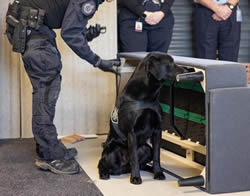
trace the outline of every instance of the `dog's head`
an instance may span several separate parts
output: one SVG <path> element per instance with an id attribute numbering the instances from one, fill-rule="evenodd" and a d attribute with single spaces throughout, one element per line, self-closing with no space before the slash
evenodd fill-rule
<path id="1" fill-rule="evenodd" d="M 143 60 L 144 65 L 145 63 L 145 68 L 147 69 L 148 73 L 152 75 L 155 79 L 162 82 L 167 80 L 172 81 L 174 81 L 176 77 L 177 74 L 180 74 L 185 72 L 185 69 L 175 64 L 173 58 L 165 53 L 155 52 L 151 52 L 153 53 L 149 53 Z"/>

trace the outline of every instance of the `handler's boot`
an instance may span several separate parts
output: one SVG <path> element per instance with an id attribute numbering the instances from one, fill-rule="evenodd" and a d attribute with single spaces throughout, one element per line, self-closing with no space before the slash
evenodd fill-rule
<path id="1" fill-rule="evenodd" d="M 71 175 L 79 173 L 81 170 L 80 166 L 79 165 L 76 160 L 59 160 L 47 161 L 39 159 L 38 159 L 36 160 L 35 161 L 35 165 L 40 169 L 44 170 L 48 170 L 56 174 L 60 174 Z"/>
<path id="2" fill-rule="evenodd" d="M 77 152 L 76 148 L 69 148 L 67 149 L 66 149 L 64 157 L 64 160 L 70 160 L 74 159 L 78 152 Z"/>

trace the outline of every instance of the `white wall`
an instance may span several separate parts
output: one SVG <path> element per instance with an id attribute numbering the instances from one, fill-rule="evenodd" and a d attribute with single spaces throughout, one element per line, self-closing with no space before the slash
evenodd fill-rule
<path id="1" fill-rule="evenodd" d="M 4 20 L 5 12 L 7 8 L 9 0 L 0 0 L 0 137 L 3 138 L 20 137 L 20 81 L 20 60 L 19 55 L 15 54 L 11 52 L 11 48 L 4 34 L 5 24 Z"/>
<path id="2" fill-rule="evenodd" d="M 57 104 L 56 111 L 55 123 L 57 127 L 59 135 L 68 135 L 73 133 L 80 134 L 86 134 L 103 133 L 108 131 L 109 116 L 115 101 L 115 77 L 111 74 L 100 71 L 75 55 L 67 45 L 63 41 L 60 36 L 60 32 L 57 30 L 57 37 L 58 47 L 61 52 L 63 65 L 62 74 L 62 90 Z M 31 122 L 31 96 L 32 90 L 31 85 L 18 55 L 11 52 L 11 49 L 6 38 L 3 34 L 4 28 L 4 18 L 8 3 L 4 0 L 0 0 L 1 10 L 0 17 L 1 25 L 0 34 L 1 32 L 0 43 L 1 47 L 0 58 L 0 138 L 19 137 L 21 131 L 22 137 L 32 137 Z M 90 43 L 91 48 L 99 55 L 103 58 L 107 59 L 116 57 L 117 49 L 116 11 L 116 1 L 109 3 L 104 3 L 100 6 L 98 11 L 93 19 L 91 19 L 90 24 L 98 23 L 107 27 L 107 33 L 102 35 Z"/>

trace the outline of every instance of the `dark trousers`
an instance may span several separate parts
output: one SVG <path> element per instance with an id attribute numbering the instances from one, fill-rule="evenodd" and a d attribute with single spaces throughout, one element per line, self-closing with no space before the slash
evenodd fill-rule
<path id="1" fill-rule="evenodd" d="M 168 17 L 164 18 L 160 23 L 156 25 L 152 25 L 152 26 L 144 23 L 143 26 L 143 31 L 141 32 L 136 32 L 135 29 L 135 24 L 136 20 L 125 20 L 121 22 L 120 21 L 118 25 L 119 27 L 119 48 L 120 52 L 134 52 L 145 51 L 149 52 L 154 51 L 167 52 L 171 41 L 172 37 L 174 22 L 174 18 L 172 14 L 169 14 Z"/>
<path id="2" fill-rule="evenodd" d="M 212 18 L 213 12 L 207 8 L 200 5 L 197 5 L 195 9 L 195 29 L 196 55 L 198 58 L 213 59 L 217 59 L 217 50 L 218 52 L 218 60 L 236 61 L 238 60 L 238 56 L 240 43 L 240 39 L 241 23 L 236 21 L 236 7 L 233 11 L 231 16 L 225 21 L 216 21 Z"/>
<path id="3" fill-rule="evenodd" d="M 55 126 L 53 122 L 55 113 L 55 108 L 58 97 L 60 92 L 61 86 L 61 77 L 60 73 L 62 66 L 60 54 L 56 46 L 55 37 L 55 33 L 47 28 L 46 26 L 42 26 L 39 31 L 32 31 L 32 33 L 29 37 L 26 45 L 26 49 L 22 57 L 24 63 L 25 69 L 28 75 L 31 82 L 33 88 L 32 105 L 32 129 L 35 140 L 37 143 L 37 150 L 39 157 L 46 160 L 63 159 L 65 152 L 65 148 L 60 142 L 57 138 L 57 131 Z"/>

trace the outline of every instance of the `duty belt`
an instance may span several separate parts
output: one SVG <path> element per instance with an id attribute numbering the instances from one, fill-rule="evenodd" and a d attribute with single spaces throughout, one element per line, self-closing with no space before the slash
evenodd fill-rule
<path id="1" fill-rule="evenodd" d="M 43 24 L 45 12 L 45 10 L 41 9 L 36 9 L 29 7 L 24 6 L 20 6 L 20 5 L 19 1 L 15 0 L 12 4 L 9 4 L 8 10 L 6 16 L 6 24 L 7 22 L 6 34 L 10 42 L 13 46 L 12 50 L 19 53 L 23 53 L 25 50 L 26 39 L 27 33 L 27 28 L 31 28 L 37 30 L 38 30 L 41 24 Z"/>

